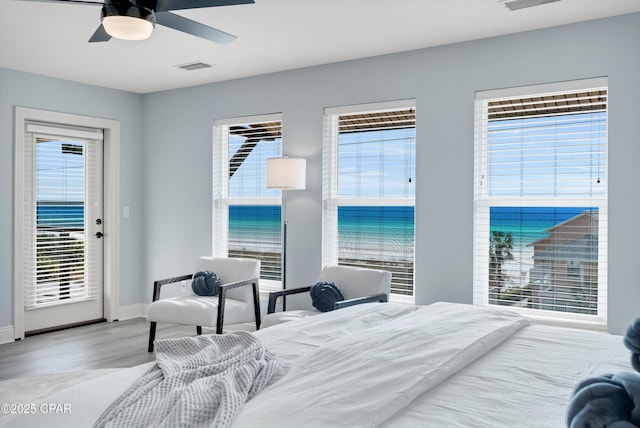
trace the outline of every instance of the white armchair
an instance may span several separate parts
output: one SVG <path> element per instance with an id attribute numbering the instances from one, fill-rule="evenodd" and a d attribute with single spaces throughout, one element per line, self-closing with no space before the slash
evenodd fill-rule
<path id="1" fill-rule="evenodd" d="M 363 303 L 374 302 L 387 302 L 390 289 L 391 275 L 390 271 L 346 266 L 327 266 L 321 271 L 319 282 L 333 282 L 341 291 L 345 300 L 334 303 L 334 310 Z M 270 293 L 267 314 L 262 321 L 261 327 L 265 327 L 322 313 L 317 310 L 290 310 L 275 312 L 276 302 L 278 298 L 294 294 L 309 292 L 312 286 L 288 289 Z"/>
<path id="2" fill-rule="evenodd" d="M 196 263 L 194 272 L 208 270 L 216 273 L 221 282 L 218 296 L 205 296 L 195 295 L 189 283 L 187 295 L 160 299 L 160 290 L 163 285 L 184 281 L 191 281 L 193 274 L 189 274 L 160 280 L 154 282 L 153 299 L 147 310 L 147 319 L 150 323 L 148 351 L 153 351 L 157 323 L 161 322 L 196 326 L 197 334 L 202 334 L 202 326 L 209 327 L 216 327 L 216 334 L 222 334 L 224 323 L 235 324 L 256 321 L 256 330 L 260 328 L 261 321 L 258 286 L 260 271 L 260 261 L 253 259 L 200 257 Z"/>

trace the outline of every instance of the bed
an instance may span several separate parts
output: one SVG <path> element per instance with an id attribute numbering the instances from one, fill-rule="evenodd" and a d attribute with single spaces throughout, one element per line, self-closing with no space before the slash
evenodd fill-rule
<path id="1" fill-rule="evenodd" d="M 287 367 L 282 377 L 246 403 L 232 424 L 232 428 L 265 427 L 442 427 L 564 427 L 566 410 L 575 384 L 583 378 L 631 370 L 629 352 L 623 345 L 622 337 L 595 332 L 537 325 L 509 310 L 448 303 L 418 306 L 389 303 L 371 303 L 343 309 L 267 328 L 255 333 L 269 351 Z M 45 402 L 67 406 L 68 411 L 19 415 L 9 420 L 5 427 L 90 427 L 110 405 L 155 363 L 148 363 L 91 379 L 47 397 Z"/>

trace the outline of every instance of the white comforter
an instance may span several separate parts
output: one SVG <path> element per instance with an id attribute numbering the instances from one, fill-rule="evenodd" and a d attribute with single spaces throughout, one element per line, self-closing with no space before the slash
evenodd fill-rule
<path id="1" fill-rule="evenodd" d="M 506 339 L 529 322 L 513 312 L 454 304 L 441 303 L 419 308 L 412 312 L 324 343 L 297 360 L 282 379 L 246 404 L 232 427 L 326 427 L 347 426 L 352 428 L 377 426 L 406 406 L 419 395 L 434 387 Z M 373 310 L 366 306 L 352 310 L 350 315 L 357 320 L 359 314 Z"/>
<path id="2" fill-rule="evenodd" d="M 371 304 L 351 307 L 290 323 L 267 328 L 256 333 L 262 340 L 266 348 L 298 368 L 248 402 L 233 426 L 237 428 L 279 426 L 326 426 L 333 427 L 370 426 L 382 422 L 383 428 L 462 427 L 536 428 L 564 426 L 564 413 L 574 385 L 582 378 L 630 369 L 629 356 L 620 337 L 599 333 L 533 325 L 521 329 L 500 343 L 502 339 L 526 321 L 505 311 L 495 311 L 463 305 L 437 304 L 427 307 L 393 304 Z M 73 412 L 65 414 L 33 414 L 9 420 L 10 427 L 89 427 L 112 402 L 149 368 L 146 364 L 107 375 L 67 389 L 47 398 L 46 403 L 69 403 Z M 478 320 L 486 320 L 497 329 L 489 328 Z M 472 318 L 462 313 L 471 310 Z"/>

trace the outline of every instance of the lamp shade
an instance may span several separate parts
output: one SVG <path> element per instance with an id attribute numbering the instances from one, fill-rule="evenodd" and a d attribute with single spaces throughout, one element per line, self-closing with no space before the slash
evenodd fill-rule
<path id="1" fill-rule="evenodd" d="M 306 183 L 306 159 L 298 158 L 286 158 L 273 158 L 267 159 L 267 188 L 289 190 L 300 190 L 305 189 Z"/>

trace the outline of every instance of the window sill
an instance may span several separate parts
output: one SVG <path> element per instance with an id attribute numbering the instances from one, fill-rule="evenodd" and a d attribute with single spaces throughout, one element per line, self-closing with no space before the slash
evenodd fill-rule
<path id="1" fill-rule="evenodd" d="M 391 293 L 389 297 L 389 302 L 394 303 L 398 303 L 411 305 L 415 305 L 415 296 L 412 295 L 412 296 L 396 294 Z"/>
<path id="2" fill-rule="evenodd" d="M 591 316 L 561 312 L 546 311 L 522 308 L 502 306 L 490 305 L 491 307 L 500 308 L 507 308 L 515 311 L 537 324 L 566 328 L 570 328 L 602 332 L 607 332 L 606 320 L 601 317 Z"/>

